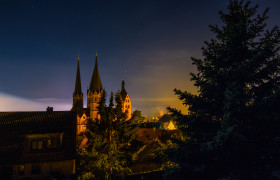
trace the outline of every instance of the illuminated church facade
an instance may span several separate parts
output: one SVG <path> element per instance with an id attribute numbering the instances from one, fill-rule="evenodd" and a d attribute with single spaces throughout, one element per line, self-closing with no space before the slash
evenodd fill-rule
<path id="1" fill-rule="evenodd" d="M 79 56 L 78 59 L 77 69 L 76 76 L 75 89 L 73 95 L 73 105 L 71 111 L 77 112 L 77 134 L 79 134 L 86 131 L 86 121 L 89 117 L 90 118 L 94 120 L 97 119 L 95 118 L 100 119 L 99 113 L 98 112 L 98 108 L 97 108 L 101 99 L 102 94 L 104 91 L 102 84 L 102 83 L 98 69 L 98 64 L 97 55 L 96 53 L 95 64 L 90 84 L 88 89 L 87 90 L 87 106 L 85 109 L 83 106 L 83 96 L 81 84 L 80 67 L 79 60 Z M 121 89 L 120 94 L 121 92 L 122 106 L 122 110 L 127 113 L 127 119 L 131 119 L 131 101 L 127 92 L 125 88 L 125 83 L 126 82 L 122 81 Z"/>

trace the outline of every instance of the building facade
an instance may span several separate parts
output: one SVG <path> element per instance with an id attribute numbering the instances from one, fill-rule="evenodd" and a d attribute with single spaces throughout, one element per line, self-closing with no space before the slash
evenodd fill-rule
<path id="1" fill-rule="evenodd" d="M 86 121 L 89 117 L 90 118 L 94 120 L 100 120 L 100 117 L 98 111 L 99 102 L 100 102 L 102 95 L 104 91 L 98 68 L 98 65 L 97 54 L 96 52 L 95 64 L 90 84 L 88 89 L 87 90 L 87 106 L 85 109 L 83 106 L 83 96 L 81 84 L 80 67 L 79 60 L 79 56 L 78 59 L 77 69 L 76 76 L 75 89 L 73 95 L 73 105 L 71 111 L 73 111 L 77 113 L 77 134 L 80 134 L 86 131 Z M 122 109 L 127 115 L 127 119 L 131 119 L 131 101 L 127 92 L 125 88 L 125 83 L 126 82 L 122 81 L 121 92 L 120 90 L 122 102 Z"/>
<path id="2" fill-rule="evenodd" d="M 76 115 L 74 112 L 64 111 L 48 111 L 46 112 L 0 112 L 0 179 L 6 180 L 15 179 L 48 179 L 64 177 L 70 179 L 75 173 L 76 140 Z"/>

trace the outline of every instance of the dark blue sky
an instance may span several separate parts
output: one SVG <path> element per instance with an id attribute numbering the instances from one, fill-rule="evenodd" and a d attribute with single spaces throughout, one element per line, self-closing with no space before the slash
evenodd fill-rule
<path id="1" fill-rule="evenodd" d="M 220 24 L 218 11 L 226 8 L 228 0 L 188 0 L 180 1 L 162 0 L 154 1 L 150 0 L 128 1 L 99 1 L 39 0 L 33 1 L 25 0 L 11 1 L 0 1 L 0 98 L 2 98 L 2 107 L 0 102 L 0 111 L 5 110 L 13 111 L 22 110 L 37 110 L 46 105 L 54 106 L 54 110 L 70 109 L 74 87 L 77 61 L 77 57 L 80 56 L 82 88 L 86 98 L 86 90 L 89 85 L 93 69 L 95 54 L 98 50 L 99 68 L 102 82 L 107 91 L 115 91 L 120 88 L 121 80 L 125 79 L 128 92 L 132 100 L 132 108 L 142 110 L 146 114 L 150 116 L 158 112 L 163 112 L 166 106 L 170 105 L 175 106 L 179 104 L 172 92 L 173 88 L 186 89 L 196 92 L 189 80 L 189 73 L 195 70 L 190 61 L 191 56 L 200 57 L 204 40 L 210 39 L 214 35 L 209 31 L 208 24 Z M 269 27 L 279 24 L 280 12 L 280 0 L 256 0 L 251 2 L 260 4 L 259 13 L 266 7 L 270 7 L 270 17 L 268 21 Z M 13 102 L 18 99 L 23 105 L 9 106 L 3 102 L 9 102 L 8 97 L 13 98 Z M 29 103 L 43 103 L 42 107 L 35 108 Z"/>

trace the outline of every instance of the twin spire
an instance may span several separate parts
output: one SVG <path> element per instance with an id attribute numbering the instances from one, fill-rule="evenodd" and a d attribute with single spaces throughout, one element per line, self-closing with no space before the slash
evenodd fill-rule
<path id="1" fill-rule="evenodd" d="M 92 76 L 92 78 L 90 84 L 89 90 L 92 92 L 96 92 L 94 91 L 101 92 L 99 91 L 103 90 L 103 88 L 101 80 L 98 69 L 97 55 L 97 51 L 96 53 L 95 65 L 94 70 Z"/>
<path id="2" fill-rule="evenodd" d="M 103 88 L 101 80 L 98 69 L 97 55 L 97 51 L 96 54 L 95 65 L 91 80 L 89 89 L 91 92 L 95 92 L 95 91 L 99 92 L 104 89 Z M 82 94 L 81 81 L 80 72 L 79 57 L 78 55 L 78 60 L 77 71 L 76 78 L 75 89 L 74 94 Z"/>
<path id="3" fill-rule="evenodd" d="M 77 69 L 76 78 L 75 89 L 74 94 L 82 94 L 81 83 L 80 70 L 79 59 L 79 55 L 78 58 L 78 62 Z"/>

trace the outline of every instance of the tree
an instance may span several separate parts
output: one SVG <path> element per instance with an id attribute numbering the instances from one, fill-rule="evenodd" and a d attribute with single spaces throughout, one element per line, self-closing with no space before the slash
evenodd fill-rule
<path id="1" fill-rule="evenodd" d="M 118 91 L 115 95 L 115 107 L 114 104 L 114 97 L 112 92 L 111 94 L 108 107 L 106 104 L 106 93 L 104 90 L 98 107 L 100 118 L 95 120 L 89 119 L 87 123 L 87 129 L 86 136 L 88 140 L 85 148 L 78 148 L 78 156 L 79 174 L 82 179 L 89 179 L 93 178 L 110 179 L 115 176 L 123 176 L 131 172 L 129 166 L 131 162 L 135 147 L 131 147 L 131 145 L 135 139 L 139 125 L 133 121 L 140 118 L 138 115 L 134 115 L 130 120 L 126 121 L 127 115 L 122 112 L 122 105 L 120 93 Z"/>
<path id="2" fill-rule="evenodd" d="M 278 130 L 280 126 L 280 115 L 276 105 L 280 102 L 280 60 L 279 56 L 280 32 L 278 26 L 266 31 L 267 9 L 261 14 L 257 14 L 258 5 L 252 6 L 250 1 L 231 0 L 225 12 L 218 12 L 223 25 L 209 25 L 210 29 L 216 37 L 206 42 L 202 49 L 203 59 L 192 58 L 193 63 L 197 68 L 197 73 L 191 73 L 191 78 L 198 90 L 198 94 L 193 94 L 175 89 L 177 95 L 189 109 L 189 115 L 182 115 L 180 111 L 173 108 L 169 108 L 177 119 L 187 138 L 186 142 L 182 142 L 183 151 L 187 149 L 183 159 L 189 163 L 181 165 L 187 167 L 189 171 L 203 173 L 209 177 L 209 175 L 215 178 L 224 177 L 253 177 L 257 174 L 263 177 L 272 176 L 273 172 L 279 172 L 279 154 L 279 143 L 275 141 L 280 135 Z"/>
<path id="3" fill-rule="evenodd" d="M 132 118 L 134 123 L 139 124 L 140 124 L 144 123 L 145 117 L 143 117 L 141 111 L 137 110 L 135 110 L 132 114 Z"/>

